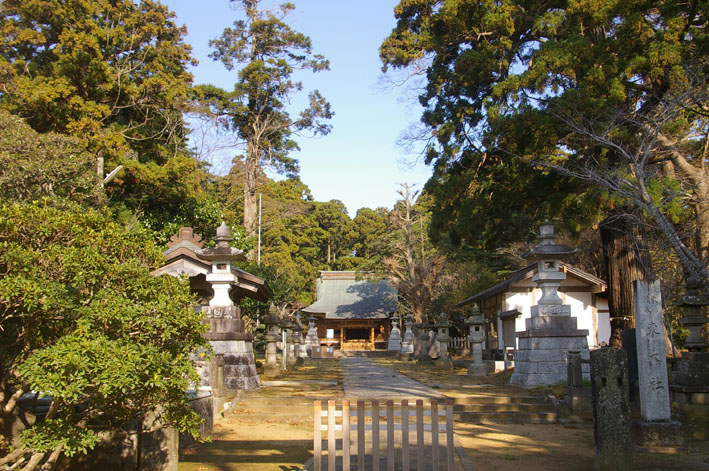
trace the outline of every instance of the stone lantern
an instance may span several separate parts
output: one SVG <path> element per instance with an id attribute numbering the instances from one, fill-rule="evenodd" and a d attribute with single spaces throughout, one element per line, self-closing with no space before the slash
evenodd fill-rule
<path id="1" fill-rule="evenodd" d="M 292 327 L 290 322 L 285 313 L 280 319 L 279 325 L 281 332 L 281 344 L 282 354 L 281 358 L 282 362 L 282 369 L 286 370 L 288 365 L 292 363 L 292 356 L 290 352 L 290 346 L 291 334 L 290 330 Z"/>
<path id="2" fill-rule="evenodd" d="M 471 344 L 473 359 L 473 363 L 468 365 L 468 374 L 472 376 L 487 376 L 489 373 L 488 366 L 482 362 L 482 344 L 485 338 L 485 319 L 481 314 L 480 309 L 477 304 L 473 304 L 472 311 L 470 317 L 464 322 L 469 328 L 469 333 L 468 340 Z"/>
<path id="3" fill-rule="evenodd" d="M 703 327 L 709 320 L 702 312 L 703 307 L 709 305 L 709 296 L 701 294 L 701 284 L 697 278 L 688 278 L 686 285 L 686 295 L 681 298 L 677 305 L 685 309 L 685 316 L 680 320 L 681 324 L 687 326 L 690 332 L 685 344 L 689 351 L 682 353 L 682 358 L 676 361 L 672 369 L 672 376 L 670 384 L 671 398 L 671 403 L 677 406 L 677 412 L 685 417 L 685 426 L 688 437 L 692 440 L 709 440 L 709 345 L 702 339 L 701 332 Z"/>
<path id="4" fill-rule="evenodd" d="M 303 359 L 308 357 L 307 350 L 305 340 L 303 333 L 302 316 L 299 310 L 295 317 L 295 322 L 298 327 L 297 332 L 297 343 L 298 347 L 297 352 L 297 358 Z"/>
<path id="5" fill-rule="evenodd" d="M 298 316 L 296 316 L 296 320 L 291 322 L 292 326 L 291 333 L 292 331 L 292 341 L 293 349 L 292 347 L 294 365 L 298 366 L 303 364 L 303 359 L 301 355 L 302 333 L 303 329 L 299 321 Z"/>
<path id="6" fill-rule="evenodd" d="M 228 244 L 232 240 L 229 227 L 223 221 L 216 231 L 216 246 L 209 248 L 197 248 L 194 253 L 202 260 L 208 261 L 211 265 L 211 270 L 206 276 L 206 280 L 211 286 L 213 295 L 205 309 L 205 322 L 210 326 L 206 336 L 215 354 L 224 356 L 224 381 L 226 389 L 235 390 L 252 390 L 260 387 L 253 351 L 253 336 L 245 331 L 240 309 L 232 300 L 230 296 L 231 288 L 239 282 L 232 270 L 232 262 L 247 259 L 242 251 Z"/>
<path id="7" fill-rule="evenodd" d="M 428 330 L 429 326 L 426 322 L 422 322 L 415 325 L 416 330 L 418 331 L 418 335 L 416 336 L 418 351 L 415 353 L 418 353 L 417 358 L 417 362 L 427 362 L 431 359 L 429 353 L 429 332 Z"/>
<path id="8" fill-rule="evenodd" d="M 539 243 L 521 256 L 525 259 L 537 263 L 537 270 L 532 279 L 538 286 L 542 293 L 537 305 L 531 307 L 531 317 L 525 320 L 526 331 L 518 332 L 518 348 L 515 360 L 515 370 L 509 383 L 524 386 L 532 386 L 556 384 L 567 380 L 567 356 L 569 351 L 579 351 L 583 359 L 589 359 L 588 340 L 588 330 L 577 329 L 577 318 L 571 316 L 571 305 L 564 305 L 558 294 L 558 289 L 567 276 L 561 269 L 561 262 L 578 250 L 555 242 L 554 227 L 548 220 L 540 227 Z M 584 376 L 590 377 L 587 367 Z"/>
<path id="9" fill-rule="evenodd" d="M 278 328 L 279 320 L 275 306 L 271 305 L 268 313 L 263 320 L 265 326 L 266 354 L 265 352 L 266 359 L 265 372 L 270 375 L 277 375 L 279 371 L 277 359 L 277 354 Z"/>
<path id="10" fill-rule="evenodd" d="M 309 324 L 308 328 L 308 332 L 305 341 L 305 346 L 308 353 L 312 356 L 312 352 L 313 348 L 320 348 L 320 341 L 318 336 L 316 327 L 315 323 L 316 319 L 312 314 L 308 319 Z"/>
<path id="11" fill-rule="evenodd" d="M 405 331 L 403 339 L 401 345 L 401 350 L 399 355 L 400 359 L 410 360 L 414 352 L 414 335 L 412 329 L 413 324 L 411 316 L 407 314 L 404 319 Z"/>
<path id="12" fill-rule="evenodd" d="M 435 361 L 438 366 L 452 367 L 452 362 L 448 354 L 448 347 L 450 338 L 449 335 L 450 324 L 445 313 L 441 313 L 438 321 L 436 325 L 437 335 L 436 340 L 439 344 L 439 358 Z"/>
<path id="13" fill-rule="evenodd" d="M 398 324 L 399 324 L 400 317 L 394 314 L 391 319 L 391 330 L 388 341 L 388 346 L 386 350 L 398 352 L 402 350 L 401 341 L 402 341 Z"/>
<path id="14" fill-rule="evenodd" d="M 215 247 L 209 248 L 203 248 L 197 251 L 200 258 L 211 262 L 211 272 L 206 275 L 206 281 L 210 283 L 214 293 L 214 295 L 209 302 L 209 307 L 235 306 L 229 295 L 232 285 L 236 283 L 237 279 L 231 270 L 231 263 L 236 260 L 244 260 L 244 253 L 240 250 L 232 247 L 228 244 L 232 240 L 229 227 L 223 222 L 217 229 L 215 239 L 216 243 Z"/>

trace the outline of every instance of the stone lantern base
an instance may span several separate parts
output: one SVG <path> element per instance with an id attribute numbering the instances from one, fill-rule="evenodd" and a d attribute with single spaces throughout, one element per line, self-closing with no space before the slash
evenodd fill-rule
<path id="1" fill-rule="evenodd" d="M 258 390 L 261 386 L 256 367 L 253 350 L 253 335 L 244 332 L 243 323 L 240 317 L 240 310 L 234 306 L 225 307 L 208 307 L 205 321 L 209 326 L 209 331 L 204 335 L 209 341 L 215 354 L 222 355 L 224 360 L 223 371 L 225 390 Z"/>
<path id="2" fill-rule="evenodd" d="M 486 376 L 490 373 L 487 365 L 483 363 L 479 364 L 472 363 L 468 365 L 467 370 L 467 374 L 470 376 Z"/>
<path id="3" fill-rule="evenodd" d="M 256 368 L 251 338 L 241 339 L 217 340 L 209 339 L 210 335 L 207 335 L 214 353 L 223 355 L 224 361 L 224 385 L 227 390 L 255 390 L 261 387 L 260 380 Z M 251 336 L 248 334 L 240 334 L 243 336 Z"/>
<path id="4" fill-rule="evenodd" d="M 582 359 L 589 359 L 589 353 L 587 340 L 588 330 L 577 329 L 577 320 L 569 315 L 565 316 L 551 315 L 541 315 L 526 320 L 527 331 L 518 333 L 518 349 L 515 356 L 515 370 L 510 380 L 511 384 L 530 387 L 542 385 L 553 385 L 567 380 L 567 351 L 572 350 L 580 351 Z M 590 374 L 585 364 L 583 378 L 590 379 Z M 565 310 L 570 310 L 570 306 L 558 306 Z"/>

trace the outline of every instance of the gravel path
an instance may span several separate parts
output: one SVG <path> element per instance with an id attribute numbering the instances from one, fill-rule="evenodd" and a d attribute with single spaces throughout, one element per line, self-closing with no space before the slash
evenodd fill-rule
<path id="1" fill-rule="evenodd" d="M 343 382 L 345 397 L 352 399 L 407 398 L 434 398 L 441 397 L 440 393 L 423 384 L 378 364 L 371 359 L 364 357 L 342 357 L 341 362 L 343 374 Z"/>

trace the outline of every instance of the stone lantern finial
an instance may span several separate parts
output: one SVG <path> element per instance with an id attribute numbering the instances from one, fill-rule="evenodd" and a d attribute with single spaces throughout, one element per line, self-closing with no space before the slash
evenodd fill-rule
<path id="1" fill-rule="evenodd" d="M 216 235 L 215 239 L 217 247 L 227 247 L 232 240 L 230 228 L 226 225 L 223 220 L 221 224 L 216 231 Z"/>

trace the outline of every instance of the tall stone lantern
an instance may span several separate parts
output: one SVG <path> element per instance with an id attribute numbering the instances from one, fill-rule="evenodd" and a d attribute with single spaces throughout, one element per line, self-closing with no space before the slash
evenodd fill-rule
<path id="1" fill-rule="evenodd" d="M 553 225 L 548 220 L 540 228 L 539 243 L 521 256 L 525 259 L 537 263 L 537 271 L 532 279 L 538 286 L 542 293 L 537 305 L 531 307 L 531 317 L 525 320 L 526 330 L 518 333 L 518 348 L 515 360 L 515 370 L 509 383 L 524 386 L 533 386 L 557 384 L 567 379 L 567 353 L 571 350 L 579 351 L 582 358 L 589 359 L 588 338 L 588 330 L 577 328 L 577 319 L 571 316 L 571 306 L 564 304 L 558 294 L 558 289 L 567 276 L 559 264 L 578 249 L 557 243 Z M 589 377 L 588 368 L 583 376 Z"/>
<path id="2" fill-rule="evenodd" d="M 209 248 L 200 248 L 195 251 L 200 258 L 211 263 L 211 271 L 206 276 L 206 281 L 210 283 L 213 293 L 206 310 L 205 320 L 210 327 L 207 337 L 215 354 L 224 354 L 224 382 L 227 389 L 250 390 L 260 388 L 260 381 L 257 374 L 253 352 L 253 336 L 245 332 L 240 310 L 231 299 L 230 292 L 233 285 L 237 283 L 237 278 L 232 272 L 232 262 L 246 259 L 242 251 L 228 244 L 232 240 L 229 227 L 223 222 L 216 231 L 216 246 Z"/>
<path id="3" fill-rule="evenodd" d="M 689 351 L 682 353 L 682 358 L 676 361 L 672 369 L 672 376 L 670 384 L 671 398 L 671 403 L 677 406 L 677 412 L 684 417 L 685 426 L 689 440 L 709 440 L 709 346 L 700 335 L 703 327 L 709 320 L 702 312 L 702 308 L 709 305 L 709 296 L 702 294 L 700 281 L 695 278 L 688 278 L 686 285 L 686 295 L 681 298 L 677 305 L 685 309 L 685 316 L 680 320 L 681 324 L 688 327 L 690 332 L 685 344 Z"/>
<path id="4" fill-rule="evenodd" d="M 468 340 L 471 344 L 473 359 L 473 363 L 468 365 L 468 375 L 475 376 L 487 376 L 489 373 L 488 366 L 482 362 L 482 344 L 485 338 L 485 320 L 481 313 L 480 309 L 477 304 L 473 304 L 472 311 L 470 317 L 464 322 L 469 328 L 469 333 Z"/>
<path id="5" fill-rule="evenodd" d="M 265 338 L 266 342 L 266 364 L 264 369 L 265 373 L 271 376 L 275 376 L 279 374 L 279 370 L 277 358 L 278 325 L 280 320 L 277 315 L 277 309 L 272 304 L 267 315 L 263 320 L 266 332 Z"/>
<path id="6" fill-rule="evenodd" d="M 436 340 L 439 344 L 439 357 L 436 361 L 437 366 L 452 367 L 452 362 L 448 353 L 448 347 L 450 338 L 449 335 L 450 324 L 445 313 L 441 313 L 438 321 L 436 325 L 437 335 Z"/>

